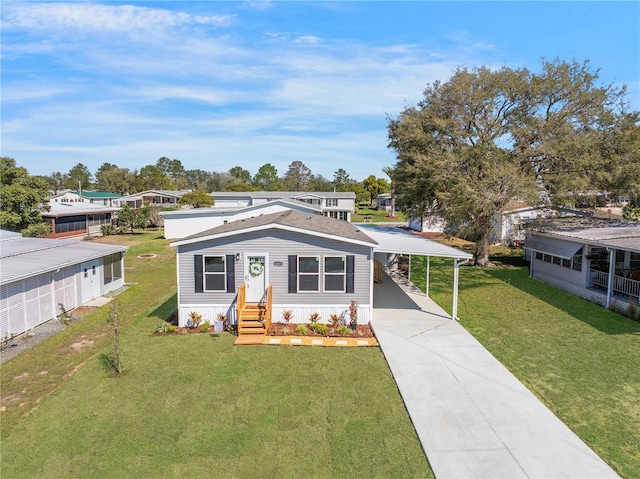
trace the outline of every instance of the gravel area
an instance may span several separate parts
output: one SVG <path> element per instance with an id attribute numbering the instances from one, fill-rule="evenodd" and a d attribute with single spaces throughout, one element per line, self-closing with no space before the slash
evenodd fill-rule
<path id="1" fill-rule="evenodd" d="M 30 332 L 25 333 L 10 340 L 0 346 L 0 364 L 12 358 L 41 341 L 50 337 L 66 327 L 62 322 L 56 319 L 53 319 L 36 327 Z"/>
<path id="2" fill-rule="evenodd" d="M 53 319 L 36 327 L 32 330 L 0 344 L 0 364 L 14 357 L 38 343 L 52 336 L 68 326 L 57 319 Z M 97 309 L 96 307 L 81 307 L 71 312 L 72 317 L 67 324 L 71 324 L 79 319 L 83 316 Z"/>

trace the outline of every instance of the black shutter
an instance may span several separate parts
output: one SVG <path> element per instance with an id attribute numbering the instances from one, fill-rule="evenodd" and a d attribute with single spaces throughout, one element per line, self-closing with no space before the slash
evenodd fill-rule
<path id="1" fill-rule="evenodd" d="M 194 255 L 194 275 L 195 293 L 201 293 L 204 291 L 203 286 L 203 255 Z"/>
<path id="2" fill-rule="evenodd" d="M 288 293 L 297 293 L 297 255 L 288 255 Z"/>
<path id="3" fill-rule="evenodd" d="M 354 293 L 354 267 L 355 259 L 354 255 L 348 255 L 346 258 L 346 293 Z"/>
<path id="4" fill-rule="evenodd" d="M 226 293 L 235 293 L 235 255 L 226 255 L 226 260 L 225 264 L 226 268 Z"/>

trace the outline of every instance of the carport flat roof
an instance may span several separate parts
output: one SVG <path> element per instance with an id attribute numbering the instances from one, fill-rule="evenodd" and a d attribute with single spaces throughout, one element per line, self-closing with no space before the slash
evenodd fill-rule
<path id="1" fill-rule="evenodd" d="M 472 255 L 463 251 L 419 236 L 403 228 L 374 225 L 370 226 L 366 225 L 357 225 L 363 232 L 379 244 L 373 248 L 375 252 L 398 253 L 427 256 L 452 258 L 461 259 L 471 259 Z"/>

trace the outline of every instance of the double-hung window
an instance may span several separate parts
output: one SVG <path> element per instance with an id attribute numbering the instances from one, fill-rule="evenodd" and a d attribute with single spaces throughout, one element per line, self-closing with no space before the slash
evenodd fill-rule
<path id="1" fill-rule="evenodd" d="M 355 255 L 337 256 L 305 256 L 289 255 L 288 260 L 288 293 L 309 292 L 336 292 L 353 293 L 355 286 Z"/>
<path id="2" fill-rule="evenodd" d="M 326 201 L 326 206 L 329 207 L 337 207 L 338 205 L 338 199 L 336 198 L 327 198 Z"/>
<path id="3" fill-rule="evenodd" d="M 226 278 L 225 256 L 204 256 L 204 291 L 226 291 L 225 276 Z"/>
<path id="4" fill-rule="evenodd" d="M 345 266 L 345 256 L 324 256 L 324 291 L 345 291 L 345 275 L 346 271 Z"/>
<path id="5" fill-rule="evenodd" d="M 319 267 L 320 261 L 318 256 L 298 256 L 298 291 L 319 291 L 319 280 L 320 272 Z"/>

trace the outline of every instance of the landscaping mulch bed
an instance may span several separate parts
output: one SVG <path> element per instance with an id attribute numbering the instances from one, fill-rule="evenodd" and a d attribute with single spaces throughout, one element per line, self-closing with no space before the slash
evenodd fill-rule
<path id="1" fill-rule="evenodd" d="M 337 330 L 338 328 L 327 325 L 327 335 L 322 335 L 314 331 L 307 327 L 306 336 L 331 337 L 340 337 L 373 338 L 374 336 L 373 332 L 368 324 L 366 325 L 357 325 L 355 332 L 349 326 L 349 330 L 348 334 L 340 334 Z M 288 324 L 284 323 L 273 323 L 270 327 L 267 333 L 270 336 L 298 336 L 298 324 L 292 323 Z"/>

